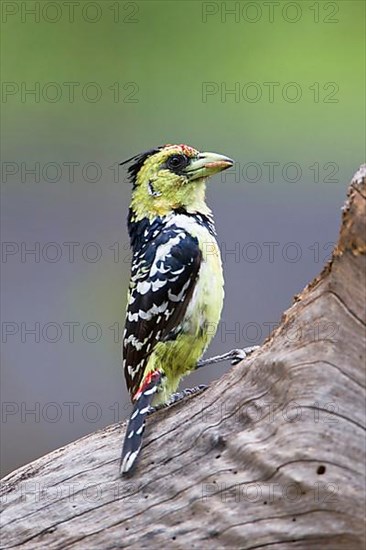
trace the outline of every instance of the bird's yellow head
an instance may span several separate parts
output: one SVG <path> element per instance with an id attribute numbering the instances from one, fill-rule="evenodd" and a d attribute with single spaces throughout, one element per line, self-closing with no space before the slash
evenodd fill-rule
<path id="1" fill-rule="evenodd" d="M 164 216 L 182 207 L 188 212 L 210 213 L 205 201 L 205 184 L 208 177 L 228 168 L 233 165 L 233 160 L 225 156 L 214 153 L 202 153 L 188 145 L 165 145 L 138 155 L 124 162 L 133 162 L 129 168 L 129 173 L 133 186 L 131 205 L 134 221 L 138 221 L 144 218 L 152 219 L 158 216 Z"/>

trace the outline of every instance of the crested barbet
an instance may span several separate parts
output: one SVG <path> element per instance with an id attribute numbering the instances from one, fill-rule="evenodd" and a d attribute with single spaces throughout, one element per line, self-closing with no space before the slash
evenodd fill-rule
<path id="1" fill-rule="evenodd" d="M 205 195 L 207 178 L 233 165 L 233 160 L 220 154 L 201 152 L 187 145 L 164 145 L 138 155 L 124 162 L 131 163 L 128 171 L 133 187 L 128 219 L 128 229 L 133 255 L 127 307 L 125 330 L 123 336 L 123 366 L 127 385 L 133 405 L 133 410 L 127 427 L 121 459 L 121 474 L 126 474 L 132 470 L 141 447 L 146 417 L 152 407 L 164 403 L 177 389 L 180 379 L 208 360 L 199 361 L 213 337 L 219 322 L 224 298 L 224 283 L 220 251 L 217 243 L 214 223 L 211 211 L 207 205 Z M 217 359 L 229 358 L 230 353 Z"/>

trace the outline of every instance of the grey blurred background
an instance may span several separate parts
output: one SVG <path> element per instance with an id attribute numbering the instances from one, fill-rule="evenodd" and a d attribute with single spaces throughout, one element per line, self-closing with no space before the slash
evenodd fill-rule
<path id="1" fill-rule="evenodd" d="M 268 3 L 228 2 L 104 2 L 80 2 L 71 12 L 63 3 L 7 2 L 2 4 L 2 230 L 1 471 L 2 475 L 54 449 L 129 415 L 130 405 L 120 365 L 120 337 L 123 327 L 130 260 L 125 222 L 131 189 L 118 163 L 136 153 L 164 143 L 186 143 L 203 150 L 220 152 L 237 160 L 236 168 L 209 181 L 208 201 L 214 212 L 225 270 L 226 297 L 222 320 L 209 354 L 263 342 L 293 298 L 322 268 L 336 240 L 348 182 L 364 158 L 364 5 L 361 1 L 281 3 L 270 10 Z M 204 369 L 184 380 L 184 387 L 211 382 L 231 367 L 224 364 Z"/>

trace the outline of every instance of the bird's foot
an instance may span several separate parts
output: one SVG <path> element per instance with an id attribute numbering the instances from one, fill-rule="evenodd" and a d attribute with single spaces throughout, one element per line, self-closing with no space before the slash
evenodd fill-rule
<path id="1" fill-rule="evenodd" d="M 259 346 L 253 346 L 240 349 L 234 349 L 222 355 L 216 356 L 206 359 L 201 359 L 197 364 L 196 368 L 201 368 L 199 367 L 205 366 L 209 364 L 215 364 L 223 361 L 230 360 L 232 365 L 236 365 L 237 364 L 259 348 Z"/>
<path id="2" fill-rule="evenodd" d="M 240 349 L 235 349 L 230 352 L 232 354 L 231 359 L 231 364 L 234 365 L 238 364 L 241 361 L 254 352 L 259 349 L 260 346 L 256 345 Z"/>
<path id="3" fill-rule="evenodd" d="M 203 384 L 202 384 L 192 388 L 187 388 L 179 392 L 173 393 L 166 402 L 158 405 L 154 407 L 151 406 L 147 414 L 149 415 L 160 410 L 171 406 L 175 404 L 184 398 L 192 395 L 200 393 L 206 390 L 208 386 Z"/>
<path id="4" fill-rule="evenodd" d="M 208 386 L 203 384 L 202 384 L 192 388 L 187 388 L 179 392 L 172 394 L 166 404 L 167 407 L 176 403 L 182 399 L 188 396 L 200 393 L 206 390 Z"/>

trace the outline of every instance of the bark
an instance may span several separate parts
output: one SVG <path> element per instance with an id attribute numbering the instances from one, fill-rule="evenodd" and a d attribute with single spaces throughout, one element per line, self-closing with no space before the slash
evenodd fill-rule
<path id="1" fill-rule="evenodd" d="M 2 482 L 2 548 L 47 549 L 177 548 L 306 549 L 364 549 L 365 479 L 364 451 L 365 401 L 365 331 L 366 203 L 366 168 L 364 164 L 353 179 L 343 211 L 340 235 L 331 259 L 317 278 L 308 285 L 282 317 L 280 325 L 256 353 L 230 370 L 202 394 L 188 399 L 149 417 L 140 461 L 134 476 L 129 479 L 118 479 L 118 464 L 125 425 L 113 425 L 57 450 L 10 474 Z"/>

